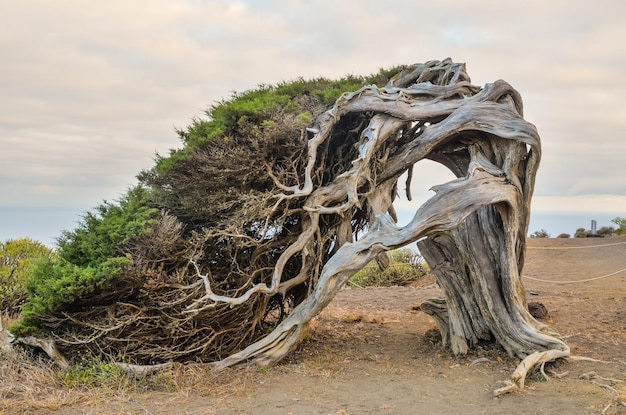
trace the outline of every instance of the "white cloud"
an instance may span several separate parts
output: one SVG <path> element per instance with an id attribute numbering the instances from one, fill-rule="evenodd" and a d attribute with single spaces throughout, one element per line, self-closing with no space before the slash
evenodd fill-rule
<path id="1" fill-rule="evenodd" d="M 572 196 L 537 196 L 532 199 L 532 210 L 541 213 L 615 213 L 617 216 L 621 211 L 623 217 L 626 210 L 626 195 L 604 194 L 584 194 Z"/>
<path id="2" fill-rule="evenodd" d="M 76 206 L 77 212 L 118 195 L 133 182 L 137 171 L 150 165 L 153 154 L 179 145 L 173 127 L 184 127 L 212 103 L 234 91 L 296 78 L 371 73 L 382 67 L 448 57 L 465 62 L 474 82 L 479 85 L 501 78 L 510 82 L 524 97 L 527 120 L 536 124 L 542 137 L 544 154 L 536 184 L 536 209 L 604 209 L 608 202 L 625 211 L 621 200 L 626 194 L 626 168 L 624 164 L 626 113 L 626 78 L 626 46 L 622 45 L 626 30 L 622 21 L 626 4 L 618 0 L 601 0 L 572 6 L 570 2 L 537 0 L 518 3 L 444 0 L 437 2 L 364 0 L 328 1 L 324 0 L 304 1 L 116 0 L 86 4 L 78 0 L 10 2 L 0 6 L 0 52 L 2 56 L 0 115 L 0 206 Z"/>

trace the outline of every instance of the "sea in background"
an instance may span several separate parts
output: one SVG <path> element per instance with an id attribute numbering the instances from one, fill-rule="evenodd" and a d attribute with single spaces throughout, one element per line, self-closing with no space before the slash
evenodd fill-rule
<path id="1" fill-rule="evenodd" d="M 82 211 L 70 208 L 0 207 L 0 241 L 28 237 L 53 247 L 62 231 L 75 229 L 83 214 L 91 209 L 86 208 Z M 591 229 L 591 221 L 596 220 L 598 230 L 604 226 L 616 226 L 610 221 L 617 217 L 626 217 L 626 212 L 620 213 L 566 213 L 544 212 L 532 212 L 528 233 L 530 234 L 540 230 L 546 230 L 551 237 L 556 237 L 560 234 L 566 233 L 573 237 L 578 228 Z M 415 212 L 411 209 L 398 209 L 399 224 L 404 225 L 411 220 Z"/>
<path id="2" fill-rule="evenodd" d="M 66 208 L 46 208 L 24 207 L 0 207 L 0 241 L 5 241 L 9 239 L 29 238 L 40 242 L 50 247 L 56 246 L 56 240 L 61 234 L 63 230 L 72 230 L 76 228 L 78 223 L 81 219 L 82 214 L 86 213 L 89 209 L 77 213 L 76 209 Z"/>
<path id="3" fill-rule="evenodd" d="M 572 238 L 578 228 L 591 229 L 591 221 L 595 219 L 597 228 L 616 226 L 610 221 L 617 217 L 626 217 L 626 212 L 620 213 L 573 213 L 543 212 L 531 212 L 530 222 L 528 232 L 529 235 L 537 231 L 543 230 L 547 231 L 550 237 L 556 237 L 561 234 L 569 234 Z M 409 222 L 415 213 L 408 210 L 398 210 L 398 224 L 403 225 Z"/>

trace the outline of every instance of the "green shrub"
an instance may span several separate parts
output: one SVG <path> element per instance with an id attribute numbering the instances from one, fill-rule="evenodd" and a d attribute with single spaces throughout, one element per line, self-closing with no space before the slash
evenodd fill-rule
<path id="1" fill-rule="evenodd" d="M 122 274 L 125 267 L 131 263 L 131 259 L 123 253 L 123 247 L 132 240 L 148 232 L 159 216 L 159 211 L 149 206 L 146 189 L 135 187 L 116 203 L 105 202 L 97 207 L 94 213 L 87 213 L 76 230 L 64 232 L 58 240 L 59 249 L 56 256 L 38 262 L 23 282 L 28 298 L 22 309 L 22 319 L 12 325 L 9 329 L 16 335 L 27 335 L 40 329 L 40 316 L 44 313 L 52 313 L 60 311 L 92 293 L 105 287 Z"/>
<path id="2" fill-rule="evenodd" d="M 595 236 L 591 231 L 584 228 L 577 228 L 575 235 L 576 238 L 597 237 L 603 237 L 612 236 L 615 234 L 619 234 L 617 230 L 612 227 L 603 226 L 596 231 Z"/>
<path id="3" fill-rule="evenodd" d="M 6 314 L 11 315 L 18 314 L 22 304 L 26 301 L 27 297 L 25 286 L 25 281 L 32 273 L 37 261 L 42 260 L 49 260 L 54 256 L 54 251 L 40 242 L 32 240 L 28 238 L 20 238 L 22 239 L 8 240 L 0 243 L 0 310 Z"/>
<path id="4" fill-rule="evenodd" d="M 566 233 L 562 233 L 558 235 L 557 238 L 570 238 L 571 236 L 570 234 Z"/>
<path id="5" fill-rule="evenodd" d="M 128 377 L 117 364 L 99 359 L 95 357 L 85 355 L 78 358 L 76 363 L 65 370 L 57 373 L 57 378 L 64 386 L 69 388 L 80 387 L 80 388 L 109 386 L 118 383 L 127 379 Z"/>
<path id="6" fill-rule="evenodd" d="M 108 388 L 130 392 L 139 390 L 144 391 L 149 390 L 171 392 L 178 390 L 185 383 L 177 380 L 171 367 L 165 368 L 145 374 L 133 374 L 126 371 L 116 362 L 125 361 L 124 357 L 115 359 L 108 359 L 85 352 L 75 356 L 73 365 L 66 369 L 55 374 L 57 379 L 65 388 L 84 388 L 89 387 Z"/>
<path id="7" fill-rule="evenodd" d="M 150 206 L 149 197 L 149 191 L 142 187 L 138 186 L 131 189 L 119 200 L 115 203 L 105 201 L 95 208 L 95 212 L 86 213 L 76 230 L 70 231 L 64 231 L 57 241 L 59 246 L 59 257 L 71 263 L 82 267 L 95 266 L 104 262 L 110 257 L 120 253 L 119 248 L 138 236 L 146 233 L 157 220 L 159 214 L 158 210 Z"/>
<path id="8" fill-rule="evenodd" d="M 532 234 L 529 236 L 532 238 L 549 238 L 550 236 L 550 235 L 545 229 L 541 229 L 541 230 L 536 231 Z"/>
<path id="9" fill-rule="evenodd" d="M 375 260 L 371 262 L 353 276 L 348 282 L 348 286 L 353 287 L 363 287 L 374 286 L 379 287 L 400 286 L 404 286 L 418 280 L 428 273 L 428 266 L 420 255 L 410 249 L 406 248 L 391 252 L 390 265 L 383 271 L 381 271 Z"/>
<path id="10" fill-rule="evenodd" d="M 615 229 L 612 227 L 610 227 L 604 226 L 597 230 L 596 235 L 596 236 L 600 237 L 604 237 L 611 236 L 615 234 Z"/>
<path id="11" fill-rule="evenodd" d="M 613 218 L 612 221 L 616 226 L 617 224 L 617 229 L 615 229 L 615 234 L 618 235 L 626 235 L 626 218 L 619 217 Z"/>
<path id="12" fill-rule="evenodd" d="M 582 238 L 591 237 L 591 231 L 587 230 L 584 228 L 578 228 L 575 233 L 574 237 L 577 238 Z"/>

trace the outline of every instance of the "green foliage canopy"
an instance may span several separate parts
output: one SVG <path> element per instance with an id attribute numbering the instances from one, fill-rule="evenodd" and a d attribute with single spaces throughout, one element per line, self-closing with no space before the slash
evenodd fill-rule
<path id="1" fill-rule="evenodd" d="M 243 124 L 252 123 L 258 126 L 263 124 L 272 113 L 277 111 L 295 114 L 308 125 L 316 115 L 303 97 L 311 97 L 321 108 L 325 109 L 333 105 L 343 92 L 356 90 L 365 85 L 386 83 L 390 76 L 398 72 L 398 68 L 392 68 L 388 70 L 381 69 L 377 74 L 369 76 L 359 76 L 349 75 L 338 80 L 331 80 L 324 78 L 306 80 L 302 78 L 289 82 L 282 82 L 277 85 L 261 85 L 257 88 L 240 93 L 234 92 L 229 100 L 222 100 L 205 112 L 207 120 L 194 119 L 191 125 L 186 130 L 177 130 L 184 145 L 182 152 L 186 154 L 208 140 L 219 138 L 226 139 L 230 136 L 239 132 Z"/>
<path id="2" fill-rule="evenodd" d="M 24 283 L 29 300 L 22 308 L 23 319 L 10 328 L 17 335 L 25 334 L 37 328 L 40 315 L 46 312 L 55 312 L 86 298 L 97 290 L 103 289 L 116 278 L 121 276 L 125 267 L 131 264 L 132 260 L 126 256 L 123 247 L 133 239 L 149 232 L 159 215 L 159 210 L 149 206 L 146 188 L 136 187 L 131 189 L 117 203 L 103 202 L 92 212 L 85 214 L 77 228 L 72 231 L 65 231 L 58 240 L 58 254 L 38 262 L 26 276 Z"/>
<path id="3" fill-rule="evenodd" d="M 262 164 L 264 160 L 273 170 L 275 175 L 296 184 L 304 168 L 301 164 L 306 147 L 305 130 L 318 115 L 329 108 L 342 93 L 356 90 L 365 85 L 385 85 L 392 75 L 398 72 L 397 67 L 369 76 L 347 76 L 338 80 L 319 78 L 311 80 L 299 79 L 274 86 L 264 85 L 242 93 L 234 93 L 229 100 L 223 100 L 206 110 L 206 119 L 193 119 L 191 125 L 177 132 L 183 144 L 182 148 L 170 151 L 169 157 L 157 155 L 155 165 L 138 174 L 139 181 L 149 187 L 154 202 L 176 216 L 191 229 L 199 230 L 210 227 L 226 227 L 235 223 L 250 222 L 249 218 L 265 216 L 241 201 L 255 199 L 253 205 L 274 187 L 274 182 Z"/>

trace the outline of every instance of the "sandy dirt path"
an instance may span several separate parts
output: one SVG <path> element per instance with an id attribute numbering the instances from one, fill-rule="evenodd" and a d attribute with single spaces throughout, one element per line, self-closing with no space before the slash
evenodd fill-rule
<path id="1" fill-rule="evenodd" d="M 610 362 L 560 361 L 545 368 L 551 373 L 566 376 L 547 382 L 538 375 L 529 377 L 525 391 L 494 398 L 492 393 L 511 373 L 518 362 L 497 349 L 480 347 L 468 356 L 456 358 L 441 348 L 434 330 L 437 326 L 430 317 L 411 308 L 418 300 L 438 295 L 439 290 L 431 276 L 412 286 L 364 289 L 344 289 L 324 312 L 315 320 L 308 338 L 284 363 L 268 369 L 233 369 L 220 374 L 224 387 L 214 393 L 164 393 L 148 392 L 132 396 L 112 396 L 108 402 L 90 402 L 59 408 L 58 415 L 83 414 L 264 414 L 271 415 L 334 414 L 586 414 L 625 415 L 626 408 L 618 402 L 626 398 L 626 272 L 588 282 L 562 284 L 558 282 L 579 281 L 605 275 L 626 268 L 626 237 L 599 239 L 530 239 L 524 275 L 529 301 L 539 301 L 547 307 L 549 314 L 543 321 L 558 331 L 571 346 L 572 353 Z M 601 247 L 579 247 L 612 244 Z"/>

